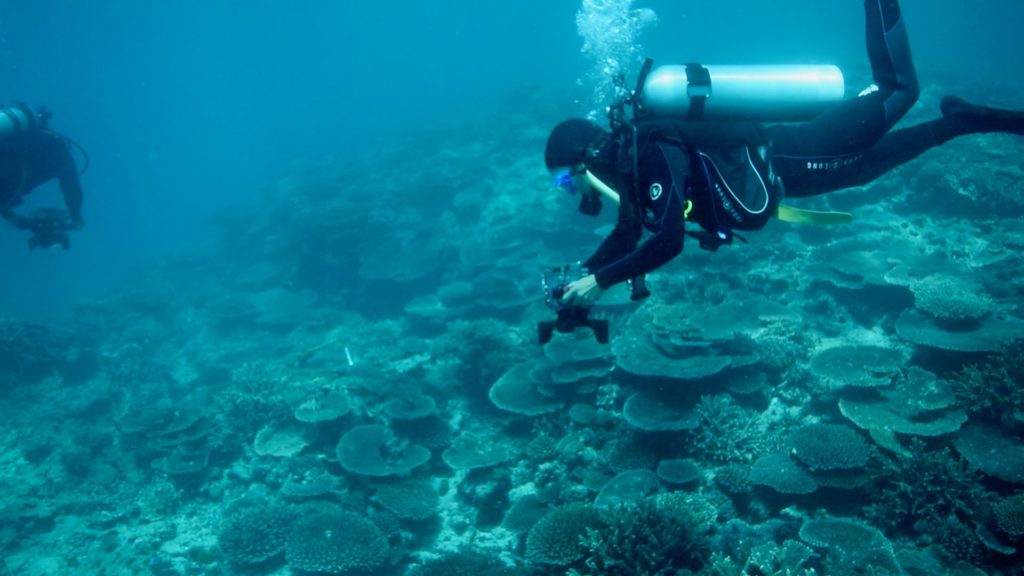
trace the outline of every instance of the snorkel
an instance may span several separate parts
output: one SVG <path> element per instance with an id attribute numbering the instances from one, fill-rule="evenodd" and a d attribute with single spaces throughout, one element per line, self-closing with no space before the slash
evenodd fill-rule
<path id="1" fill-rule="evenodd" d="M 620 202 L 620 195 L 612 188 L 600 179 L 589 170 L 585 170 L 583 174 L 584 177 L 587 182 L 602 195 L 617 204 Z"/>

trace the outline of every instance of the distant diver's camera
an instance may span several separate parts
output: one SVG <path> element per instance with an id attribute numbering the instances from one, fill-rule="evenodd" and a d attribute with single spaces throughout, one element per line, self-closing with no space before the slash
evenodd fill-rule
<path id="1" fill-rule="evenodd" d="M 542 284 L 546 305 L 556 312 L 557 319 L 537 323 L 539 344 L 545 344 L 550 341 L 555 331 L 562 333 L 570 333 L 579 328 L 589 328 L 594 334 L 596 340 L 603 344 L 608 342 L 609 337 L 608 320 L 589 319 L 590 307 L 567 304 L 561 301 L 569 284 L 590 274 L 586 269 L 578 263 L 546 270 L 542 276 Z"/>

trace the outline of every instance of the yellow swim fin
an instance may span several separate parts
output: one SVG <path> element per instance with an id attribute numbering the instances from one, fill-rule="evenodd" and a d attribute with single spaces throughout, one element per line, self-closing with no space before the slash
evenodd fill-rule
<path id="1" fill-rule="evenodd" d="M 846 224 L 853 222 L 853 214 L 846 212 L 816 211 L 797 208 L 783 204 L 779 204 L 776 216 L 781 221 L 793 223 L 826 225 L 837 224 Z"/>

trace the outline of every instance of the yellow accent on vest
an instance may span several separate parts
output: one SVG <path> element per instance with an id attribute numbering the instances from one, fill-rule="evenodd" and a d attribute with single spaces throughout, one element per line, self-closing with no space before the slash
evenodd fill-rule
<path id="1" fill-rule="evenodd" d="M 782 221 L 792 223 L 825 225 L 838 224 L 847 224 L 852 222 L 853 218 L 852 214 L 847 212 L 836 212 L 807 210 L 793 207 L 784 204 L 780 204 L 775 215 L 776 218 Z"/>
<path id="2" fill-rule="evenodd" d="M 693 203 L 690 199 L 686 199 L 683 214 L 683 219 L 688 219 L 693 208 Z"/>

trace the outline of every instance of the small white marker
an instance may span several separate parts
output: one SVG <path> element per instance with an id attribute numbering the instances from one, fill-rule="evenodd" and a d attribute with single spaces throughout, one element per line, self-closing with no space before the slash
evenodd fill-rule
<path id="1" fill-rule="evenodd" d="M 349 367 L 350 367 L 354 366 L 354 362 L 352 356 L 348 347 L 346 347 L 348 346 L 344 347 L 345 356 Z"/>

